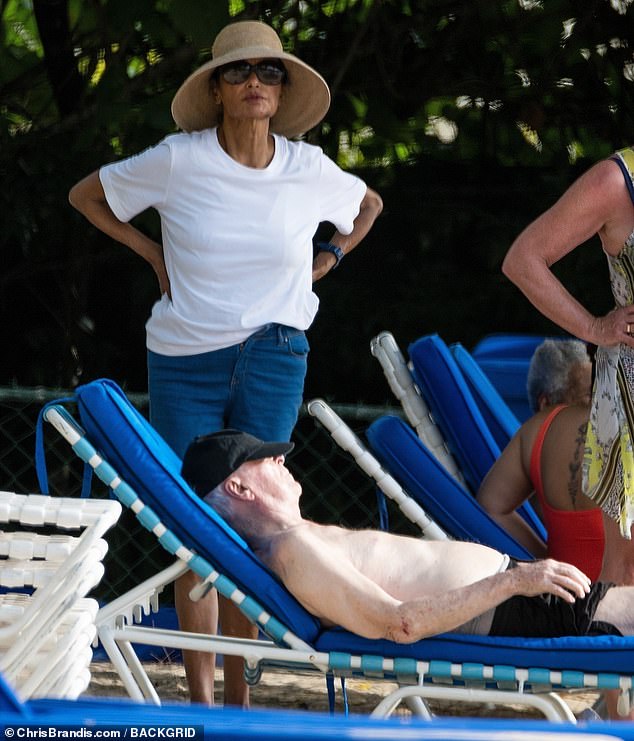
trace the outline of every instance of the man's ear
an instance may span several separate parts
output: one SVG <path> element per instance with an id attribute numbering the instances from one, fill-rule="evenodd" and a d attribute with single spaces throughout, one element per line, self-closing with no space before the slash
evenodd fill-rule
<path id="1" fill-rule="evenodd" d="M 253 493 L 243 482 L 240 476 L 235 473 L 227 478 L 224 483 L 224 488 L 226 493 L 231 496 L 244 501 L 249 501 L 255 498 Z"/>

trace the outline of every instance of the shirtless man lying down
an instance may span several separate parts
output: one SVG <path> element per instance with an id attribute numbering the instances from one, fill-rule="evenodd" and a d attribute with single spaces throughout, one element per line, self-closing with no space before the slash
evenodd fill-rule
<path id="1" fill-rule="evenodd" d="M 199 495 L 221 514 L 304 607 L 327 625 L 338 625 L 369 639 L 385 638 L 404 644 L 447 631 L 486 635 L 548 636 L 608 633 L 634 635 L 634 587 L 617 587 L 599 582 L 592 584 L 586 575 L 572 565 L 550 559 L 518 563 L 498 551 L 479 544 L 454 541 L 430 541 L 373 530 L 351 530 L 336 526 L 317 524 L 302 517 L 299 506 L 302 490 L 285 465 L 285 456 L 293 447 L 291 443 L 268 443 L 235 429 L 196 438 L 190 445 L 183 460 L 183 475 Z"/>

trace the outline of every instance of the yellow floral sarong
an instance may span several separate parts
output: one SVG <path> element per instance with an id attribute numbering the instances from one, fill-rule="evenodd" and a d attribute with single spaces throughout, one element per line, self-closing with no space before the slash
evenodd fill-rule
<path id="1" fill-rule="evenodd" d="M 596 354 L 595 379 L 590 416 L 586 438 L 583 471 L 583 491 L 592 499 L 611 517 L 617 521 L 624 537 L 631 538 L 630 529 L 634 519 L 634 453 L 632 443 L 632 433 L 634 429 L 634 350 L 622 345 L 611 347 L 599 347 Z M 617 307 L 634 303 L 634 232 L 626 242 L 618 257 L 607 256 L 612 291 Z M 634 148 L 619 151 L 614 158 L 620 164 L 634 202 Z"/>

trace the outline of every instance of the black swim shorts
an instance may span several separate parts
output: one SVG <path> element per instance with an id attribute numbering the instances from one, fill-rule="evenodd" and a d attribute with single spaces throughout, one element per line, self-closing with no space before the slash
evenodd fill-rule
<path id="1" fill-rule="evenodd" d="M 497 636 L 548 637 L 598 635 L 621 635 L 620 631 L 614 626 L 606 622 L 593 620 L 599 602 L 614 584 L 595 581 L 590 591 L 584 598 L 578 598 L 571 604 L 556 596 L 547 594 L 531 597 L 517 595 L 500 604 L 495 610 L 489 635 Z"/>

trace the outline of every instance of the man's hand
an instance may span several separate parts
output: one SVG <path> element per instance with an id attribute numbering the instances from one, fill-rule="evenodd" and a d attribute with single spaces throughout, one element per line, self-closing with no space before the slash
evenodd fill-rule
<path id="1" fill-rule="evenodd" d="M 545 593 L 550 593 L 561 598 L 570 603 L 574 602 L 576 598 L 581 598 L 590 592 L 591 581 L 586 575 L 573 565 L 549 559 L 530 562 L 523 562 L 507 572 L 514 581 L 517 593 L 527 596 L 535 596 Z"/>

